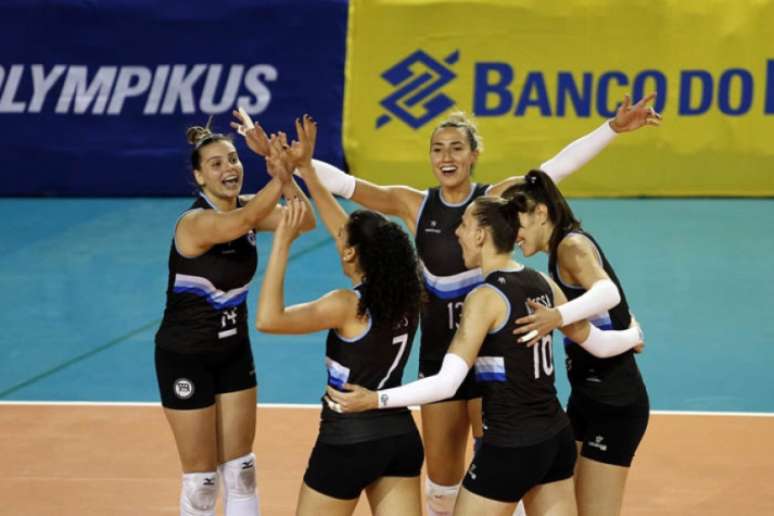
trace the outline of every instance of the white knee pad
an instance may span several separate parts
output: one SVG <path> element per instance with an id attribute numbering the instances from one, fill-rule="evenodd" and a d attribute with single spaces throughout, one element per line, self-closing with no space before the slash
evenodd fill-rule
<path id="1" fill-rule="evenodd" d="M 206 472 L 204 473 L 187 473 L 182 476 L 182 486 L 180 502 L 180 512 L 181 516 L 215 516 L 215 508 L 217 496 L 218 484 L 218 476 L 217 472 Z"/>
<path id="2" fill-rule="evenodd" d="M 255 456 L 252 452 L 243 456 L 220 465 L 219 469 L 224 486 L 225 516 L 255 516 L 259 514 L 258 498 L 256 490 L 256 479 Z"/>
<path id="3" fill-rule="evenodd" d="M 460 484 L 449 486 L 443 486 L 436 484 L 427 477 L 425 485 L 425 492 L 427 503 L 428 514 L 432 516 L 443 516 L 452 515 L 456 499 L 460 486 Z"/>

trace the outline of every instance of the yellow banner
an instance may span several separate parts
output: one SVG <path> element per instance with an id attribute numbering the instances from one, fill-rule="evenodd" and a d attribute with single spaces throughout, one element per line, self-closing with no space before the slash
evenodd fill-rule
<path id="1" fill-rule="evenodd" d="M 459 109 L 473 114 L 486 143 L 475 172 L 478 182 L 494 182 L 538 166 L 571 141 L 591 131 L 612 115 L 626 93 L 637 99 L 655 90 L 659 93 L 654 107 L 664 115 L 663 126 L 620 135 L 604 152 L 561 185 L 567 195 L 580 196 L 774 196 L 774 39 L 770 35 L 774 14 L 773 1 L 697 0 L 631 1 L 576 0 L 565 2 L 526 0 L 433 1 L 429 0 L 350 0 L 343 136 L 345 154 L 353 174 L 383 184 L 408 184 L 421 188 L 434 184 L 428 156 L 431 131 L 449 112 Z"/>

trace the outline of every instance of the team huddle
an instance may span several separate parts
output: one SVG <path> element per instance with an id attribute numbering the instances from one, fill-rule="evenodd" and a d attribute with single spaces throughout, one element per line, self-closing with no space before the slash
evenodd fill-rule
<path id="1" fill-rule="evenodd" d="M 632 105 L 627 96 L 614 118 L 568 146 L 533 171 L 489 185 L 474 184 L 471 174 L 484 145 L 474 123 L 455 112 L 432 132 L 429 157 L 438 186 L 422 191 L 406 186 L 379 186 L 313 159 L 317 128 L 310 116 L 297 120 L 295 141 L 280 132 L 270 136 L 241 109 L 231 124 L 252 151 L 264 157 L 271 180 L 253 196 L 240 196 L 244 171 L 231 138 L 204 127 L 188 129 L 193 174 L 199 191 L 193 205 L 177 220 L 170 252 L 166 311 L 156 338 L 156 368 L 163 409 L 174 434 L 183 472 L 179 512 L 184 516 L 213 515 L 221 484 L 226 516 L 259 515 L 253 445 L 256 423 L 256 378 L 248 334 L 246 291 L 258 265 L 255 231 L 274 231 L 274 240 L 260 291 L 255 324 L 261 333 L 302 334 L 327 330 L 325 361 L 328 372 L 319 433 L 304 475 L 295 513 L 302 515 L 351 515 L 363 491 L 376 515 L 421 515 L 423 506 L 428 515 L 513 514 L 521 500 L 528 516 L 553 515 L 609 516 L 620 513 L 628 470 L 648 423 L 649 399 L 634 356 L 643 346 L 642 332 L 631 313 L 620 282 L 598 243 L 582 227 L 555 184 L 588 163 L 620 133 L 661 123 L 649 96 Z M 312 205 L 293 177 L 303 178 L 322 222 L 335 242 L 343 271 L 352 284 L 308 302 L 286 307 L 283 287 L 293 240 L 316 225 Z M 563 332 L 571 394 L 564 411 L 556 395 L 552 337 L 554 328 Z M 419 380 L 400 385 L 417 328 L 421 329 Z M 548 277 L 514 260 L 516 247 L 527 257 L 542 251 L 549 255 Z M 347 215 L 333 194 L 352 200 L 364 208 Z M 407 407 L 421 404 L 422 436 Z M 475 444 L 474 459 L 466 465 L 465 454 L 471 429 Z M 423 462 L 427 469 L 424 503 L 419 479 Z M 384 215 L 400 217 L 412 236 Z"/>

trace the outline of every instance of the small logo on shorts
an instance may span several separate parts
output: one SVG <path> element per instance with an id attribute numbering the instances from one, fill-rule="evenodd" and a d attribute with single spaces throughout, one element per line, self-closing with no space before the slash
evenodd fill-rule
<path id="1" fill-rule="evenodd" d="M 587 445 L 597 448 L 602 451 L 607 451 L 607 445 L 602 443 L 604 439 L 604 437 L 600 435 L 597 435 L 593 441 L 589 441 Z"/>
<path id="2" fill-rule="evenodd" d="M 178 398 L 183 400 L 188 399 L 194 394 L 194 386 L 193 382 L 185 378 L 180 378 L 175 381 L 174 386 L 174 390 L 175 394 Z"/>
<path id="3" fill-rule="evenodd" d="M 476 480 L 477 476 L 475 473 L 476 464 L 474 462 L 470 467 L 468 471 L 468 474 L 472 480 Z"/>
<path id="4" fill-rule="evenodd" d="M 253 230 L 249 231 L 247 235 L 247 239 L 250 245 L 254 247 L 256 246 L 256 236 Z"/>

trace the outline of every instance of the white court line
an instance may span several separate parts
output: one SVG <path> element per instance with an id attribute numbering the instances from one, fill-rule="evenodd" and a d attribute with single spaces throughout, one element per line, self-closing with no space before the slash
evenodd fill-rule
<path id="1" fill-rule="evenodd" d="M 8 401 L 0 400 L 0 406 L 4 405 L 55 406 L 89 406 L 112 407 L 160 407 L 160 402 L 98 402 L 76 401 Z M 774 417 L 774 412 L 738 412 L 730 411 L 726 412 L 720 411 L 686 411 L 652 410 L 650 414 L 657 415 L 682 416 L 717 416 L 740 417 Z M 321 404 L 297 404 L 275 403 L 258 403 L 258 407 L 262 409 L 271 409 L 275 408 L 286 409 L 313 409 L 320 410 Z M 411 407 L 413 410 L 417 407 Z"/>
<path id="2" fill-rule="evenodd" d="M 4 401 L 0 400 L 0 406 L 5 405 L 19 405 L 42 406 L 50 405 L 55 406 L 89 406 L 112 407 L 161 407 L 160 402 L 99 402 L 77 401 Z M 258 408 L 283 408 L 320 409 L 322 404 L 268 404 L 258 403 Z"/>

